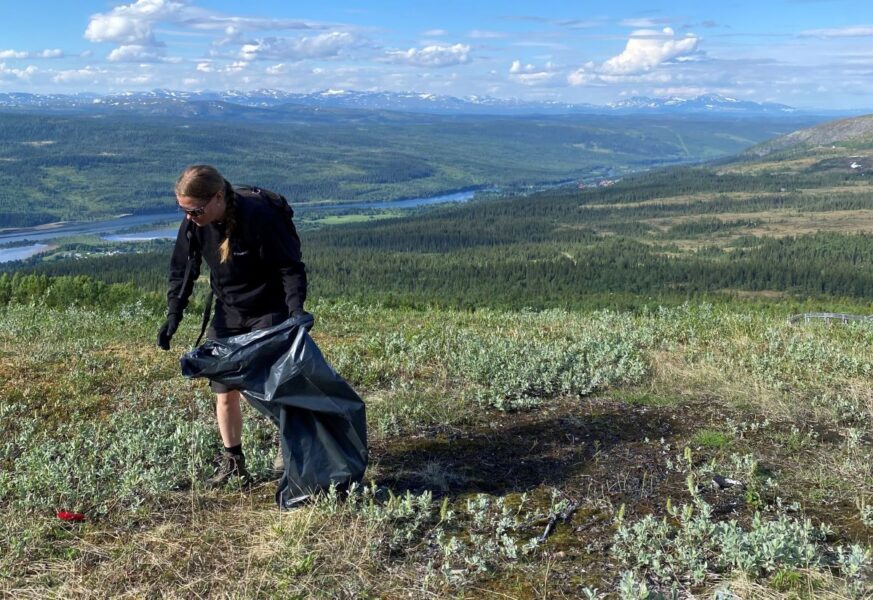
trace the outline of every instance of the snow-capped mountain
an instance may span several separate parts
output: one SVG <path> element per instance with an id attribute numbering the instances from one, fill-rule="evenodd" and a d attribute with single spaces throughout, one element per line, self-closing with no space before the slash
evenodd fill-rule
<path id="1" fill-rule="evenodd" d="M 690 98 L 683 98 L 677 97 L 665 98 L 633 97 L 606 105 L 615 111 L 634 112 L 691 113 L 794 113 L 798 110 L 786 105 L 775 103 L 761 103 L 746 101 L 714 94 L 708 94 Z"/>
<path id="2" fill-rule="evenodd" d="M 146 92 L 129 92 L 106 95 L 86 94 L 63 95 L 59 94 L 0 93 L 0 108 L 98 112 L 116 111 L 147 114 L 206 114 L 213 117 L 225 113 L 238 113 L 240 107 L 269 110 L 290 105 L 300 107 L 389 111 L 440 114 L 484 114 L 507 115 L 536 114 L 655 114 L 698 113 L 719 114 L 791 114 L 797 111 L 787 105 L 746 101 L 715 95 L 705 95 L 692 98 L 658 98 L 634 97 L 602 106 L 598 105 L 496 98 L 484 96 L 457 97 L 415 92 L 368 92 L 332 89 L 303 94 L 270 89 L 250 91 L 200 91 L 194 92 L 157 89 Z"/>

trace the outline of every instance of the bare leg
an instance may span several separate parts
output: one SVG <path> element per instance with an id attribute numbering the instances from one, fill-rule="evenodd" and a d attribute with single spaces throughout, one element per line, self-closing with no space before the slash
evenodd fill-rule
<path id="1" fill-rule="evenodd" d="M 241 444 L 242 422 L 242 418 L 240 406 L 240 393 L 236 389 L 225 393 L 217 393 L 216 414 L 219 429 L 222 440 L 225 447 L 233 447 Z"/>

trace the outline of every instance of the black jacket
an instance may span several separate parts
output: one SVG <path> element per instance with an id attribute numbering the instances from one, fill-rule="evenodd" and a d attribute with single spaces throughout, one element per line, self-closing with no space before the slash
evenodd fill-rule
<path id="1" fill-rule="evenodd" d="M 210 283 L 217 302 L 216 314 L 222 314 L 225 326 L 237 326 L 249 319 L 277 312 L 289 315 L 296 310 L 302 310 L 306 296 L 307 282 L 298 236 L 291 220 L 268 201 L 234 193 L 236 225 L 231 237 L 232 256 L 222 265 L 218 248 L 224 239 L 224 223 L 213 223 L 199 227 L 186 219 L 181 223 L 171 259 L 169 274 L 168 313 L 177 315 L 180 319 L 192 292 L 194 280 L 199 276 L 202 256 L 210 270 Z M 185 280 L 186 269 L 190 269 L 189 277 Z"/>

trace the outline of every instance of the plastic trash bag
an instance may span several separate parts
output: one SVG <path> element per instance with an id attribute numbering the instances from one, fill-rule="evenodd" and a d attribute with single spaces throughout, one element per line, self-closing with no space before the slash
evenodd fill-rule
<path id="1" fill-rule="evenodd" d="M 365 406 L 361 398 L 329 365 L 308 333 L 314 318 L 309 314 L 287 320 L 273 327 L 219 340 L 210 340 L 183 356 L 181 362 L 183 376 L 190 378 L 205 377 L 239 389 L 249 402 L 278 425 L 284 462 L 284 474 L 278 485 L 276 500 L 281 508 L 290 508 L 333 484 L 342 489 L 362 479 L 368 459 Z"/>

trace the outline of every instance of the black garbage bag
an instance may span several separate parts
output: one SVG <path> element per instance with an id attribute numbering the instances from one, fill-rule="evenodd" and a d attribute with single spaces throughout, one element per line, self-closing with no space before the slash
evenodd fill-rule
<path id="1" fill-rule="evenodd" d="M 308 333 L 314 318 L 309 314 L 286 321 L 273 327 L 219 340 L 210 340 L 183 356 L 181 362 L 183 375 L 190 378 L 207 377 L 239 390 L 250 403 L 274 422 L 279 428 L 285 471 L 279 483 L 276 498 L 280 508 L 288 508 L 333 485 L 341 489 L 362 479 L 368 459 L 365 406 L 361 398 L 329 365 Z"/>

